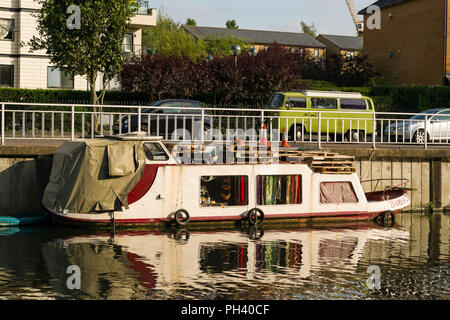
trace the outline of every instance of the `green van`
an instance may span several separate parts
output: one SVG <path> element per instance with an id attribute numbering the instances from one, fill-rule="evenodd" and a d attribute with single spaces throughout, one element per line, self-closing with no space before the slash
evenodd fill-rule
<path id="1" fill-rule="evenodd" d="M 280 119 L 272 119 L 272 128 L 279 128 L 281 133 L 285 129 L 289 136 L 289 140 L 301 141 L 305 139 L 305 135 L 317 134 L 319 130 L 319 110 L 320 112 L 320 130 L 322 136 L 330 135 L 332 140 L 340 141 L 346 138 L 350 141 L 367 141 L 368 137 L 372 135 L 373 129 L 373 121 L 375 109 L 374 104 L 371 98 L 363 96 L 359 93 L 349 92 L 305 90 L 306 91 L 286 92 L 277 92 L 273 94 L 267 106 L 268 109 L 275 109 L 280 110 L 275 113 Z"/>

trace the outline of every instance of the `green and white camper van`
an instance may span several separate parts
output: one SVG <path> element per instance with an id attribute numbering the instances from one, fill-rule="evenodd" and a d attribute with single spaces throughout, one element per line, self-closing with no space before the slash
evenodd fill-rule
<path id="1" fill-rule="evenodd" d="M 272 119 L 272 128 L 279 128 L 281 133 L 285 128 L 290 140 L 302 141 L 307 134 L 316 134 L 320 131 L 322 136 L 330 135 L 342 139 L 346 138 L 352 141 L 364 141 L 366 136 L 372 135 L 373 129 L 374 104 L 371 98 L 363 96 L 359 93 L 349 92 L 305 90 L 306 91 L 286 92 L 277 92 L 273 94 L 267 106 L 268 109 L 276 109 L 277 119 Z"/>

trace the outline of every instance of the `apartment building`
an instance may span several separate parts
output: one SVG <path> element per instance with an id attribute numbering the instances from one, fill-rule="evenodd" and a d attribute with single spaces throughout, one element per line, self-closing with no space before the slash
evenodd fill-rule
<path id="1" fill-rule="evenodd" d="M 51 65 L 48 55 L 42 51 L 30 53 L 28 45 L 19 45 L 26 44 L 36 33 L 36 20 L 31 14 L 39 9 L 38 3 L 32 0 L 1 0 L 0 5 L 0 87 L 8 87 L 34 89 L 38 88 L 45 89 L 66 89 L 89 90 L 89 86 L 85 78 L 77 76 L 73 79 L 67 77 L 58 69 Z M 142 28 L 156 25 L 157 17 L 156 9 L 150 8 L 148 1 L 140 1 L 140 7 L 131 21 L 128 31 L 124 37 L 123 48 L 125 55 L 139 54 L 141 48 Z M 117 89 L 119 85 L 118 80 L 107 89 Z M 96 88 L 102 88 L 102 81 L 100 76 Z"/>
<path id="2" fill-rule="evenodd" d="M 341 57 L 347 60 L 351 60 L 355 57 L 359 55 L 363 48 L 363 38 L 355 36 L 334 35 L 324 34 L 320 34 L 316 39 L 322 43 L 326 46 L 326 60 L 329 61 L 334 57 Z"/>
<path id="3" fill-rule="evenodd" d="M 391 81 L 401 84 L 432 85 L 440 85 L 447 84 L 450 77 L 449 41 L 448 35 L 449 27 L 448 21 L 449 17 L 448 7 L 450 0 L 380 0 L 372 3 L 380 8 L 380 29 L 366 27 L 364 31 L 364 54 L 368 54 L 368 62 L 374 65 L 379 72 Z M 368 26 L 368 19 L 373 17 L 373 13 L 366 8 L 358 13 L 364 15 L 365 26 Z"/>

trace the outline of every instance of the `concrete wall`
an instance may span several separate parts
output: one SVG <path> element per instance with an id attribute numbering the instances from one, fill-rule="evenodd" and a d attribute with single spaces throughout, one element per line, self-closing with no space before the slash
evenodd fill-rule
<path id="1" fill-rule="evenodd" d="M 20 215 L 38 213 L 42 212 L 41 199 L 45 188 L 48 182 L 51 166 L 51 156 L 43 156 L 41 157 L 20 158 L 12 157 L 0 157 L 0 215 Z"/>

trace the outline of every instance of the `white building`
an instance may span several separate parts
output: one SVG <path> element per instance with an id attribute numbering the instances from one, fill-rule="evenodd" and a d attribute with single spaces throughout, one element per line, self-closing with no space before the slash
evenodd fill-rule
<path id="1" fill-rule="evenodd" d="M 61 88 L 66 89 L 89 90 L 88 84 L 85 78 L 77 76 L 72 80 L 51 65 L 48 56 L 43 51 L 30 53 L 28 45 L 22 46 L 18 44 L 26 44 L 36 33 L 36 22 L 32 14 L 39 8 L 38 3 L 32 0 L 0 0 L 0 87 L 8 87 L 32 89 L 56 89 Z M 141 44 L 142 28 L 156 25 L 156 9 L 150 8 L 148 1 L 140 1 L 140 8 L 132 19 L 129 29 L 124 39 L 123 50 L 126 55 L 140 54 L 142 48 Z M 111 89 L 117 88 L 118 83 L 111 84 Z M 96 87 L 101 88 L 101 76 Z"/>

